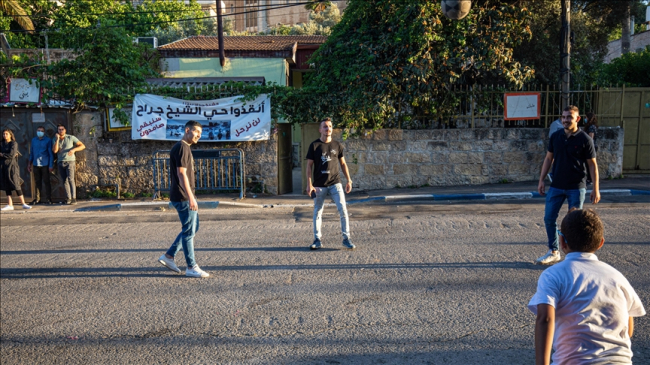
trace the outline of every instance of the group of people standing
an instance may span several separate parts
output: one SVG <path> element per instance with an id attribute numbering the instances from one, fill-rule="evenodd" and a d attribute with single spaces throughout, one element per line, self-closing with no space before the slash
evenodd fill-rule
<path id="1" fill-rule="evenodd" d="M 540 194 L 546 195 L 545 222 L 549 249 L 547 253 L 536 260 L 536 264 L 555 265 L 544 271 L 539 279 L 536 293 L 527 306 L 537 317 L 535 329 L 535 352 L 537 364 L 562 363 L 631 363 L 632 354 L 630 338 L 633 334 L 634 324 L 633 317 L 645 316 L 645 310 L 637 294 L 624 276 L 614 268 L 598 260 L 595 254 L 604 244 L 604 225 L 594 210 L 582 209 L 586 193 L 587 175 L 593 178 L 593 188 L 589 199 L 596 205 L 600 199 L 596 150 L 594 142 L 597 125 L 595 116 L 589 114 L 586 130 L 578 129 L 579 115 L 578 107 L 570 106 L 564 109 L 561 119 L 562 128 L 552 132 L 541 171 L 538 188 Z M 320 138 L 310 144 L 306 158 L 307 188 L 305 192 L 314 199 L 313 228 L 314 242 L 308 247 L 314 251 L 323 247 L 321 227 L 324 201 L 329 194 L 339 210 L 344 249 L 356 249 L 351 239 L 344 193 L 352 191 L 352 182 L 343 154 L 343 146 L 332 138 L 333 122 L 328 118 L 321 121 L 319 126 Z M 191 121 L 186 124 L 183 138 L 170 151 L 171 183 L 170 199 L 178 214 L 183 227 L 168 251 L 157 259 L 163 266 L 177 273 L 182 273 L 175 263 L 175 255 L 183 248 L 187 265 L 186 276 L 204 278 L 211 276 L 195 263 L 193 239 L 199 228 L 198 205 L 194 191 L 195 186 L 191 145 L 197 143 L 201 136 L 202 128 L 198 122 Z M 568 201 L 569 211 L 558 230 L 557 219 L 564 200 Z M 552 167 L 554 179 L 546 192 L 545 179 Z M 347 180 L 344 189 L 340 177 L 341 171 Z M 565 260 L 561 263 L 560 249 L 566 254 Z"/>
<path id="2" fill-rule="evenodd" d="M 75 152 L 85 149 L 85 145 L 74 136 L 68 134 L 64 125 L 59 124 L 54 138 L 50 138 L 45 135 L 45 129 L 42 125 L 37 128 L 36 135 L 31 141 L 27 171 L 34 173 L 35 191 L 35 196 L 30 204 L 53 204 L 50 174 L 54 171 L 55 155 L 57 168 L 66 192 L 66 198 L 63 203 L 70 205 L 76 204 L 76 196 L 75 171 L 76 161 Z M 11 193 L 15 192 L 22 205 L 23 209 L 31 209 L 30 205 L 26 204 L 21 187 L 24 181 L 20 176 L 20 169 L 18 159 L 20 155 L 14 132 L 10 129 L 4 129 L 2 133 L 2 140 L 0 144 L 0 189 L 7 193 L 7 205 L 0 210 L 5 211 L 14 210 L 14 206 Z"/>

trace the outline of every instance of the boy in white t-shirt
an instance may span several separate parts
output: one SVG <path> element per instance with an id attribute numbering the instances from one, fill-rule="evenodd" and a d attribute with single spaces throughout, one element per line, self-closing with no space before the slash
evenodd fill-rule
<path id="1" fill-rule="evenodd" d="M 545 270 L 541 275 L 538 282 L 537 291 L 527 306 L 537 317 L 535 331 L 536 364 L 549 364 L 552 346 L 555 351 L 552 356 L 553 364 L 632 364 L 631 339 L 633 332 L 633 317 L 642 316 L 646 313 L 638 296 L 625 277 L 618 271 L 609 265 L 599 261 L 594 253 L 604 245 L 603 225 L 600 219 L 594 211 L 574 209 L 563 219 L 559 233 L 560 248 L 567 255 L 565 260 Z"/>

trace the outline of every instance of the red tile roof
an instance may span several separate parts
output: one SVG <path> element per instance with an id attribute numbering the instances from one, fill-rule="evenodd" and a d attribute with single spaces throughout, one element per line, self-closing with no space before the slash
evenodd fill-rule
<path id="1" fill-rule="evenodd" d="M 291 36 L 224 36 L 224 49 L 227 51 L 291 51 L 296 43 L 300 45 L 311 44 L 319 45 L 325 43 L 327 36 L 307 36 L 293 35 Z M 218 50 L 218 37 L 214 36 L 194 36 L 180 40 L 158 47 L 158 51 L 207 51 Z"/>

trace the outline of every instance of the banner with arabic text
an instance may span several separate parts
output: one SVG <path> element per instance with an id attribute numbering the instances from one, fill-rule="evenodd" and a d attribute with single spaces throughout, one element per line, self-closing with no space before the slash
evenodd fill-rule
<path id="1" fill-rule="evenodd" d="M 259 95 L 255 100 L 244 102 L 236 102 L 241 96 L 212 100 L 191 101 L 148 94 L 137 94 L 134 100 L 132 112 L 132 139 L 167 140 L 180 140 L 184 134 L 184 126 L 188 121 L 193 120 L 202 124 L 203 128 L 200 142 L 216 142 L 268 140 L 270 136 L 271 117 L 270 108 L 270 100 L 266 94 Z"/>

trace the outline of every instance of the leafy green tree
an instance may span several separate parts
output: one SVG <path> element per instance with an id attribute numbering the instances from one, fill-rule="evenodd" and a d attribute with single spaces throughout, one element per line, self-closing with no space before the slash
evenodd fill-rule
<path id="1" fill-rule="evenodd" d="M 620 32 L 622 22 L 625 16 L 624 8 L 622 1 L 600 0 L 573 0 L 571 4 L 571 28 L 573 35 L 573 41 L 571 51 L 571 62 L 572 84 L 590 85 L 595 81 L 594 73 L 607 53 L 607 46 L 612 33 Z M 526 7 L 533 15 L 525 20 L 533 35 L 515 48 L 514 55 L 515 59 L 522 63 L 531 67 L 535 70 L 535 81 L 544 84 L 554 84 L 560 82 L 560 45 L 561 23 L 561 3 L 557 0 L 538 0 L 532 1 L 506 0 L 517 6 Z M 639 14 L 645 7 L 640 0 L 630 0 L 635 14 Z"/>
<path id="2" fill-rule="evenodd" d="M 80 29 L 76 32 L 84 32 L 80 37 L 92 36 L 94 41 L 85 43 L 73 50 L 79 55 L 73 60 L 63 60 L 49 66 L 47 70 L 48 78 L 42 81 L 48 90 L 65 98 L 74 100 L 79 108 L 92 103 L 101 106 L 105 106 L 109 103 L 122 103 L 128 101 L 128 89 L 144 85 L 146 77 L 156 77 L 160 75 L 155 68 L 158 60 L 151 56 L 150 46 L 142 44 L 134 44 L 131 37 L 123 27 L 113 27 L 114 24 L 108 23 L 103 26 L 92 30 Z M 71 33 L 71 37 L 77 36 Z"/>
<path id="3" fill-rule="evenodd" d="M 57 3 L 46 0 L 11 0 L 3 4 L 4 6 L 17 4 L 24 12 L 19 14 L 10 9 L 0 8 L 0 27 L 6 35 L 8 41 L 12 48 L 45 48 L 44 38 L 40 30 L 48 28 L 52 21 L 51 16 L 52 11 L 57 8 Z M 19 21 L 28 21 L 32 23 L 32 30 L 28 30 L 20 25 Z"/>
<path id="4" fill-rule="evenodd" d="M 10 25 L 11 19 L 15 22 L 23 29 L 27 31 L 34 31 L 34 25 L 27 13 L 22 7 L 17 0 L 3 0 L 0 4 L 0 11 L 3 15 L 2 18 L 6 17 L 7 19 L 3 21 L 0 21 L 0 26 Z"/>
<path id="5" fill-rule="evenodd" d="M 478 85 L 487 78 L 498 79 L 518 87 L 533 76 L 532 70 L 521 65 L 513 59 L 513 47 L 531 35 L 525 23 L 531 14 L 524 8 L 487 1 L 475 3 L 469 15 L 461 21 L 448 20 L 442 13 L 439 2 L 424 0 L 351 0 L 341 22 L 336 26 L 325 44 L 317 50 L 310 62 L 315 64 L 314 72 L 306 81 L 306 89 L 316 96 L 308 102 L 309 108 L 321 108 L 322 112 L 334 116 L 341 126 L 349 128 L 381 128 L 396 122 L 407 123 L 413 115 L 442 115 L 456 105 L 449 91 L 457 84 Z"/>
<path id="6" fill-rule="evenodd" d="M 38 32 L 30 33 L 17 29 L 17 24 L 3 12 L 0 16 L 0 29 L 12 29 L 8 34 L 8 40 L 13 48 L 45 48 L 44 31 L 48 36 L 48 47 L 53 48 L 76 48 L 81 47 L 83 43 L 93 41 L 90 31 L 75 33 L 76 37 L 70 37 L 70 33 L 75 30 L 96 28 L 109 23 L 116 26 L 122 26 L 131 37 L 145 36 L 157 29 L 166 29 L 170 27 L 181 27 L 186 26 L 190 23 L 189 27 L 202 27 L 202 19 L 207 15 L 201 11 L 201 6 L 194 0 L 190 0 L 188 4 L 181 0 L 158 1 L 152 0 L 146 0 L 134 6 L 130 1 L 126 2 L 114 0 L 67 0 L 63 2 L 55 2 L 47 0 L 12 0 L 20 5 L 30 16 Z"/>
<path id="7" fill-rule="evenodd" d="M 639 52 L 629 52 L 615 59 L 610 64 L 601 64 L 595 73 L 595 77 L 597 84 L 602 86 L 617 85 L 623 83 L 628 86 L 645 87 L 650 87 L 650 46 Z"/>

